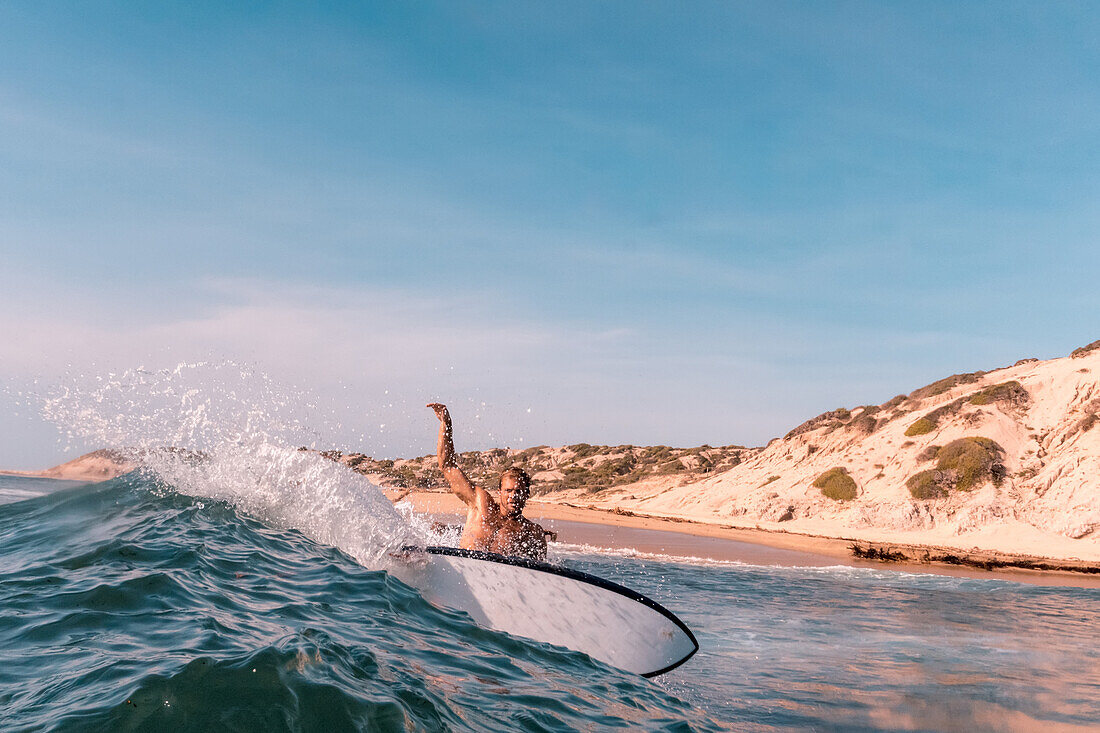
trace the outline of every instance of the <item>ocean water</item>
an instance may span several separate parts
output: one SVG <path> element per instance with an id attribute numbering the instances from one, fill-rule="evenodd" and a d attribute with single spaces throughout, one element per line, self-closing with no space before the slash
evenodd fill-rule
<path id="1" fill-rule="evenodd" d="M 353 531 L 336 531 L 314 513 L 266 512 L 263 502 L 195 495 L 147 471 L 98 485 L 0 476 L 0 729 L 7 730 L 384 730 L 995 730 L 1088 730 L 1100 722 L 1100 652 L 1096 647 L 1100 590 L 845 567 L 783 567 L 682 559 L 562 544 L 552 547 L 553 560 L 635 587 L 678 613 L 696 631 L 702 650 L 682 668 L 650 681 L 564 650 L 479 628 L 463 614 L 433 607 L 373 563 L 377 526 L 358 542 Z M 334 495 L 353 497 L 352 484 L 368 495 L 375 489 L 357 477 Z M 357 498 L 345 515 L 359 522 L 361 506 L 380 506 Z M 319 491 L 321 504 L 333 506 L 332 492 Z"/>

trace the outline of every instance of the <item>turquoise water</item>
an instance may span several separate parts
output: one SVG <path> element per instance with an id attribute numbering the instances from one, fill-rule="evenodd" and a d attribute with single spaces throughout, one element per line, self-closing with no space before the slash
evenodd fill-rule
<path id="1" fill-rule="evenodd" d="M 95 486 L 0 476 L 0 721 L 4 730 L 681 730 L 983 730 L 1086 729 L 1100 721 L 1100 653 L 1096 648 L 1100 589 L 1027 585 L 1003 580 L 919 575 L 872 569 L 778 567 L 633 556 L 563 544 L 551 549 L 556 560 L 636 588 L 678 613 L 695 631 L 703 648 L 687 665 L 657 680 L 643 680 L 575 653 L 481 629 L 461 614 L 435 608 L 385 572 L 360 565 L 364 549 L 313 519 L 293 521 L 306 505 L 276 515 L 239 501 L 194 495 L 146 475 L 133 474 Z M 333 547 L 310 537 L 336 537 Z"/>

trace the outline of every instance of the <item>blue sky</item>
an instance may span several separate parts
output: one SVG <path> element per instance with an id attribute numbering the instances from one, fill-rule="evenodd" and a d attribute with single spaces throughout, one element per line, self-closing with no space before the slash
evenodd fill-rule
<path id="1" fill-rule="evenodd" d="M 207 358 L 244 359 L 336 402 L 347 414 L 332 440 L 379 456 L 432 451 L 430 416 L 417 407 L 429 396 L 454 403 L 462 447 L 548 443 L 759 444 L 822 410 L 883 400 L 949 373 L 1000 366 L 1026 356 L 1053 357 L 1100 337 L 1100 225 L 1100 17 L 1084 3 L 483 3 L 161 4 L 19 2 L 0 4 L 0 377 L 12 390 L 75 369 L 95 371 Z M 51 428 L 0 398 L 0 466 L 36 467 L 61 456 Z"/>

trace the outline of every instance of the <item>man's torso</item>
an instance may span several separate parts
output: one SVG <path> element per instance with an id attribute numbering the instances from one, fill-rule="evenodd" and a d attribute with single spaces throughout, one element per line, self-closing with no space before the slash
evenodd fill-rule
<path id="1" fill-rule="evenodd" d="M 540 526 L 523 517 L 515 518 L 506 517 L 491 508 L 487 513 L 471 506 L 468 513 L 460 544 L 462 548 L 490 552 L 510 556 L 520 556 L 544 561 L 546 552 L 545 532 Z"/>

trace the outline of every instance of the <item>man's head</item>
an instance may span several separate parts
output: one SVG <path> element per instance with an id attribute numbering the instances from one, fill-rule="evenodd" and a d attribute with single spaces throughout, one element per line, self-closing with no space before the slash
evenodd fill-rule
<path id="1" fill-rule="evenodd" d="M 529 475 L 521 469 L 515 467 L 511 467 L 502 472 L 500 483 L 500 504 L 502 513 L 507 516 L 517 516 L 521 514 L 529 496 L 531 480 Z"/>

